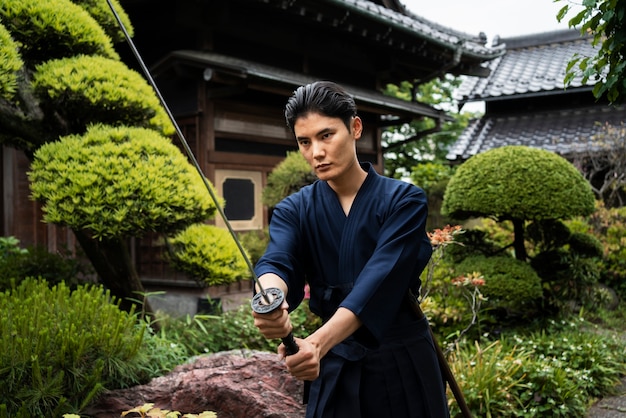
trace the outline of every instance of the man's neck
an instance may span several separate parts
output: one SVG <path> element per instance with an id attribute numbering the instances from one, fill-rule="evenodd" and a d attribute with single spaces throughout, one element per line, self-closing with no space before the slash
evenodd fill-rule
<path id="1" fill-rule="evenodd" d="M 359 163 L 355 164 L 355 169 L 348 171 L 343 177 L 337 181 L 328 181 L 329 186 L 331 187 L 336 194 L 347 217 L 353 202 L 360 188 L 367 177 L 367 172 L 362 169 Z"/>

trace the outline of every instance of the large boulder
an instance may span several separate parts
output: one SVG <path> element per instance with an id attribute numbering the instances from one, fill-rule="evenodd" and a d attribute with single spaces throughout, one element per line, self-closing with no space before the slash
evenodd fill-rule
<path id="1" fill-rule="evenodd" d="M 119 418 L 121 413 L 146 403 L 154 403 L 154 407 L 187 413 L 199 413 L 203 411 L 215 411 L 219 418 L 299 418 L 304 416 L 305 407 L 302 403 L 302 383 L 291 376 L 275 354 L 259 352 L 238 350 L 198 357 L 186 364 L 177 367 L 168 375 L 154 379 L 147 384 L 108 392 L 99 398 L 84 414 L 94 418 Z"/>

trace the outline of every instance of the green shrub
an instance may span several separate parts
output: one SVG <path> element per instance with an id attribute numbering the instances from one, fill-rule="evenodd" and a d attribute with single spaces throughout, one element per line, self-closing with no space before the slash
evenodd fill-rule
<path id="1" fill-rule="evenodd" d="M 417 185 L 425 191 L 427 195 L 437 194 L 443 197 L 443 192 L 451 176 L 454 174 L 455 168 L 441 163 L 433 162 L 425 162 L 412 167 L 410 175 L 412 183 Z"/>
<path id="2" fill-rule="evenodd" d="M 124 41 L 125 39 L 123 32 L 121 30 L 119 25 L 106 1 L 92 0 L 73 0 L 73 3 L 80 5 L 92 16 L 112 39 L 115 43 Z M 124 26 L 131 37 L 135 34 L 132 25 L 128 16 L 120 5 L 118 0 L 111 0 L 113 5 Z"/>
<path id="3" fill-rule="evenodd" d="M 153 129 L 165 136 L 173 134 L 174 130 L 170 120 L 151 87 L 139 73 L 130 69 L 122 62 L 97 56 L 79 56 L 48 61 L 38 66 L 33 78 L 34 93 L 46 106 L 52 108 L 63 117 L 65 123 L 72 123 L 73 132 L 83 132 L 88 124 L 100 123 L 118 126 L 122 125 L 148 128 Z"/>
<path id="4" fill-rule="evenodd" d="M 267 227 L 262 230 L 256 230 L 244 232 L 239 234 L 240 241 L 248 253 L 252 264 L 255 265 L 256 263 L 265 252 L 269 241 L 269 232 Z"/>
<path id="5" fill-rule="evenodd" d="M 18 52 L 18 46 L 13 40 L 7 29 L 0 23 L 0 97 L 10 101 L 14 96 L 17 90 L 17 72 L 22 68 L 23 64 Z"/>
<path id="6" fill-rule="evenodd" d="M 194 223 L 203 221 L 214 214 L 215 206 L 208 194 L 201 178 L 179 149 L 166 138 L 151 129 L 94 125 L 82 136 L 75 135 L 62 138 L 56 142 L 46 144 L 37 150 L 29 175 L 33 199 L 43 201 L 44 221 L 88 232 L 96 239 L 108 239 L 132 236 L 141 236 L 148 231 L 158 231 L 164 233 L 174 233 Z"/>
<path id="7" fill-rule="evenodd" d="M 554 323 L 543 331 L 535 331 L 526 335 L 516 335 L 508 341 L 523 350 L 533 351 L 532 361 L 525 362 L 522 370 L 526 376 L 525 380 L 530 384 L 529 390 L 519 395 L 525 404 L 524 413 L 517 416 L 532 417 L 585 417 L 589 400 L 615 393 L 616 386 L 626 371 L 626 348 L 618 335 L 602 335 L 581 319 L 575 321 Z"/>
<path id="8" fill-rule="evenodd" d="M 231 283 L 243 277 L 250 278 L 250 273 L 247 265 L 229 231 L 212 225 L 202 224 L 193 224 L 170 239 L 171 249 L 169 257 L 174 267 L 188 274 L 195 279 L 202 281 L 209 285 L 215 285 Z"/>
<path id="9" fill-rule="evenodd" d="M 111 40 L 100 26 L 86 10 L 68 0 L 5 0 L 0 8 L 0 19 L 11 33 L 14 40 L 20 43 L 20 52 L 26 61 L 42 62 L 49 59 L 66 57 L 79 54 L 92 55 L 98 55 L 119 60 L 118 54 L 114 50 Z"/>
<path id="10" fill-rule="evenodd" d="M 10 416 L 27 413 L 31 416 L 56 417 L 62 413 L 81 411 L 103 388 L 115 388 L 138 383 L 142 378 L 139 352 L 142 345 L 143 327 L 138 326 L 133 315 L 122 311 L 112 302 L 109 294 L 99 287 L 80 287 L 72 292 L 63 282 L 49 289 L 46 281 L 27 279 L 14 288 L 0 294 L 0 343 L 3 348 L 0 352 L 0 379 L 3 383 L 3 389 L 0 393 L 0 405 L 4 405 Z"/>
<path id="11" fill-rule="evenodd" d="M 486 299 L 485 305 L 494 309 L 502 309 L 509 314 L 527 316 L 534 313 L 542 295 L 541 281 L 539 277 L 529 264 L 506 256 L 487 257 L 481 256 L 472 256 L 465 259 L 454 268 L 458 274 L 468 275 L 474 272 L 479 272 L 484 276 L 485 284 L 481 290 Z"/>
<path id="12" fill-rule="evenodd" d="M 569 218 L 578 215 L 585 215 L 594 211 L 594 196 L 590 186 L 573 165 L 555 153 L 540 149 L 522 146 L 505 146 L 475 155 L 461 165 L 452 177 L 446 190 L 442 212 L 458 219 L 479 216 L 493 216 L 499 220 L 510 219 L 532 220 Z"/>
<path id="13" fill-rule="evenodd" d="M 158 320 L 161 327 L 160 333 L 163 338 L 183 346 L 189 356 L 238 349 L 245 349 L 275 352 L 280 340 L 266 340 L 254 326 L 251 308 L 247 302 L 234 310 L 225 312 L 218 316 L 198 315 L 194 317 L 178 318 L 172 318 L 161 314 Z M 294 328 L 293 332 L 296 337 L 302 337 L 307 336 L 321 326 L 321 320 L 309 311 L 307 300 L 289 315 Z"/>
<path id="14" fill-rule="evenodd" d="M 568 224 L 573 231 L 586 233 L 595 236 L 601 243 L 603 247 L 603 259 L 600 265 L 600 280 L 605 284 L 615 289 L 622 296 L 626 295 L 626 207 L 618 208 L 606 208 L 603 203 L 598 201 L 596 204 L 596 211 L 591 215 L 587 217 L 579 217 L 568 222 Z"/>
<path id="15" fill-rule="evenodd" d="M 8 290 L 11 286 L 11 281 L 14 280 L 18 283 L 26 278 L 40 278 L 46 280 L 50 286 L 63 282 L 71 288 L 75 288 L 80 283 L 80 278 L 89 272 L 86 266 L 74 258 L 62 253 L 49 253 L 46 249 L 39 247 L 33 247 L 18 253 L 14 252 L 0 259 L 0 291 Z"/>
<path id="16" fill-rule="evenodd" d="M 20 241 L 16 238 L 12 236 L 7 237 L 0 237 L 0 257 L 5 258 L 12 255 L 19 254 L 23 254 L 29 251 L 19 246 Z"/>
<path id="17" fill-rule="evenodd" d="M 296 192 L 302 187 L 314 182 L 316 178 L 311 168 L 304 158 L 297 150 L 293 152 L 288 152 L 286 158 L 274 168 L 267 178 L 267 184 L 262 193 L 262 200 L 265 205 L 272 207 L 279 203 L 284 198 Z"/>
<path id="18" fill-rule="evenodd" d="M 527 236 L 528 240 L 534 244 L 534 248 L 536 252 L 555 249 L 562 247 L 568 243 L 571 237 L 571 231 L 561 220 L 553 219 L 531 222 L 526 228 Z"/>
<path id="19" fill-rule="evenodd" d="M 544 331 L 506 336 L 495 342 L 458 347 L 452 355 L 449 364 L 460 385 L 469 408 L 476 417 L 549 417 L 585 418 L 590 399 L 612 394 L 620 378 L 626 371 L 626 353 L 624 345 L 616 335 L 607 336 L 588 329 L 583 321 L 564 324 L 551 325 Z M 459 417 L 460 412 L 456 403 L 451 403 L 451 417 Z"/>

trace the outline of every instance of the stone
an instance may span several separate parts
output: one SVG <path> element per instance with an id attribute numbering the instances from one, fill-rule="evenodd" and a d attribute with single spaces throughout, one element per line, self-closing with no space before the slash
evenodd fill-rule
<path id="1" fill-rule="evenodd" d="M 253 351 L 238 350 L 197 357 L 183 365 L 178 366 L 167 375 L 154 379 L 147 384 L 106 392 L 84 412 L 91 418 L 107 418 L 120 417 L 121 413 L 147 403 L 154 403 L 154 407 L 180 412 L 182 414 L 215 411 L 218 418 L 297 418 L 304 417 L 305 407 L 302 403 L 302 382 L 295 379 L 287 372 L 283 362 L 278 360 L 277 354 Z M 128 417 L 139 416 L 130 413 Z"/>

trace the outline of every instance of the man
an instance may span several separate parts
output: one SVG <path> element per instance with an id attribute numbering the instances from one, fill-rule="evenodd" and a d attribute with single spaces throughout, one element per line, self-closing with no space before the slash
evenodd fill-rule
<path id="1" fill-rule="evenodd" d="M 426 319 L 417 317 L 407 301 L 408 289 L 418 291 L 420 284 L 419 276 L 429 260 L 432 250 L 425 231 L 427 212 L 426 198 L 422 190 L 410 184 L 378 175 L 371 165 L 358 163 L 356 145 L 362 134 L 363 126 L 352 97 L 337 84 L 320 81 L 298 88 L 287 102 L 285 113 L 287 124 L 294 134 L 300 151 L 320 180 L 285 199 L 275 207 L 270 224 L 270 244 L 255 269 L 263 288 L 278 287 L 287 295 L 281 308 L 266 314 L 254 313 L 255 325 L 266 338 L 283 338 L 293 330 L 287 313 L 302 302 L 305 283 L 310 285 L 310 310 L 323 319 L 323 326 L 304 339 L 295 338 L 300 351 L 287 357 L 283 343 L 278 350 L 290 373 L 296 378 L 310 382 L 306 418 L 357 418 L 361 417 L 426 418 L 449 417 L 444 386 Z"/>

